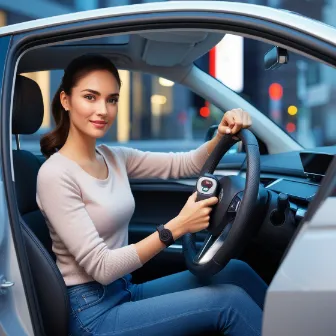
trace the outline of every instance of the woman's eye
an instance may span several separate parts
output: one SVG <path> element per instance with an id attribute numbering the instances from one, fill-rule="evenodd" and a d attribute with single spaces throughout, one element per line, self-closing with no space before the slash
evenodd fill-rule
<path id="1" fill-rule="evenodd" d="M 115 104 L 118 102 L 118 99 L 114 98 L 110 98 L 108 101 L 108 103 Z"/>
<path id="2" fill-rule="evenodd" d="M 94 96 L 92 95 L 86 95 L 83 97 L 91 101 L 94 100 Z"/>

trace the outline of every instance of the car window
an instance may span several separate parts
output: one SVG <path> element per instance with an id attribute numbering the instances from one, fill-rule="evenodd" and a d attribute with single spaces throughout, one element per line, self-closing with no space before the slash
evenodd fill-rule
<path id="1" fill-rule="evenodd" d="M 264 54 L 274 46 L 262 42 L 230 34 L 226 34 L 216 47 L 196 61 L 196 65 L 222 82 L 252 104 L 303 146 L 307 148 L 332 145 L 336 144 L 336 117 L 335 111 L 336 69 L 289 51 L 289 63 L 267 72 L 264 65 Z M 104 138 L 98 141 L 112 145 L 124 145 L 144 150 L 157 151 L 184 151 L 196 148 L 203 142 L 208 128 L 221 120 L 222 112 L 180 84 L 171 82 L 164 78 L 143 73 L 121 70 L 122 87 L 117 120 Z M 21 136 L 21 147 L 39 153 L 39 137 L 55 126 L 50 112 L 50 102 L 60 83 L 63 71 L 49 71 L 24 74 L 36 80 L 42 89 L 45 111 L 43 125 L 36 134 L 29 136 Z M 240 147 L 236 146 L 229 153 L 235 153 Z"/>
<path id="2" fill-rule="evenodd" d="M 273 46 L 269 44 L 227 33 L 210 53 L 209 62 L 209 73 L 215 77 L 252 104 L 304 147 L 309 148 L 336 144 L 336 116 L 335 112 L 336 104 L 335 96 L 336 88 L 336 69 L 329 66 L 290 51 L 288 52 L 289 62 L 274 70 L 265 70 L 264 56 Z"/>
<path id="3" fill-rule="evenodd" d="M 143 150 L 158 151 L 184 151 L 194 149 L 204 142 L 205 136 L 209 127 L 220 122 L 223 113 L 217 109 L 210 113 L 209 103 L 180 84 L 174 83 L 164 78 L 146 74 L 121 70 L 120 75 L 122 83 L 121 92 L 118 108 L 118 115 L 115 123 L 103 138 L 98 141 L 113 145 L 124 145 Z M 54 126 L 50 105 L 63 75 L 63 71 L 45 71 L 43 72 L 26 73 L 21 74 L 33 79 L 39 84 L 43 97 L 45 110 L 43 124 L 36 134 L 20 136 L 21 148 L 29 150 L 35 153 L 40 153 L 39 140 L 41 136 L 51 130 Z"/>

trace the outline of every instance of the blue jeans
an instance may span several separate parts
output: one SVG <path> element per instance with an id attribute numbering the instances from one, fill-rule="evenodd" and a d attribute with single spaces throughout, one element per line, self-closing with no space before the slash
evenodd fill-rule
<path id="1" fill-rule="evenodd" d="M 241 336 L 261 335 L 262 310 L 267 287 L 258 275 L 245 263 L 237 260 L 232 260 L 222 271 L 210 279 L 201 281 L 188 271 L 175 274 L 138 285 L 131 283 L 131 276 L 128 275 L 106 286 L 94 282 L 68 287 L 71 309 L 69 331 L 72 336 L 82 335 L 127 336 L 141 335 L 145 336 L 158 335 L 172 336 L 177 335 L 196 335 L 216 331 L 220 332 L 224 335 Z"/>

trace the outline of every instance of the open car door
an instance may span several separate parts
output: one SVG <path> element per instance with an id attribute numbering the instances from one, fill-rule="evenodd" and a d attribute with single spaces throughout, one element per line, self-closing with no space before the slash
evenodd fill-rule
<path id="1" fill-rule="evenodd" d="M 319 190 L 309 208 L 307 213 L 290 245 L 281 265 L 273 279 L 267 294 L 263 323 L 263 331 L 262 335 L 267 336 L 293 335 L 298 336 L 335 335 L 336 285 L 336 267 L 335 263 L 336 247 L 336 155 L 330 165 Z"/>
<path id="2" fill-rule="evenodd" d="M 23 260 L 19 255 L 25 256 L 24 247 L 20 231 L 11 224 L 8 208 L 8 203 L 6 199 L 9 196 L 5 187 L 4 181 L 5 175 L 4 167 L 0 164 L 0 335 L 24 335 L 33 333 L 31 319 L 34 320 L 29 314 L 27 297 L 32 296 L 32 285 L 28 277 L 24 283 L 21 276 L 22 272 L 29 272 L 29 268 L 27 260 Z M 0 102 L 1 100 L 0 110 L 3 109 L 4 89 L 3 83 L 6 64 L 12 36 L 11 35 L 0 37 Z M 4 134 L 0 131 L 0 143 L 4 143 Z M 1 150 L 0 157 L 2 162 L 6 154 Z"/>

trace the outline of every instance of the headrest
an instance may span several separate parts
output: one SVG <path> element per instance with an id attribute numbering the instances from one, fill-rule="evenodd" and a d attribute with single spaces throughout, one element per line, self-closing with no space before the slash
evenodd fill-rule
<path id="1" fill-rule="evenodd" d="M 36 132 L 40 127 L 42 123 L 43 119 L 44 111 L 43 100 L 41 91 L 37 83 L 31 79 L 23 76 L 18 75 L 16 79 L 15 89 L 14 94 L 14 100 L 12 124 L 12 134 L 32 134 Z"/>

